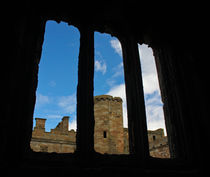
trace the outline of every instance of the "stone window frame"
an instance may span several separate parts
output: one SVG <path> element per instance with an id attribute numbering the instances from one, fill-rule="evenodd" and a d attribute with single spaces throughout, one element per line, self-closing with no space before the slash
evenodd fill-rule
<path id="1" fill-rule="evenodd" d="M 95 154 L 94 145 L 94 97 L 93 93 L 94 83 L 94 32 L 98 30 L 92 26 L 85 23 L 81 25 L 76 24 L 72 23 L 71 25 L 75 26 L 79 30 L 80 34 L 80 46 L 79 50 L 78 71 L 77 99 L 77 124 L 76 145 L 76 149 L 75 153 L 88 158 L 94 154 Z M 129 146 L 130 155 L 142 159 L 147 159 L 149 156 L 149 149 L 147 131 L 144 97 L 140 64 L 138 48 L 138 44 L 132 36 L 121 36 L 115 35 L 119 40 L 121 44 L 123 57 L 124 69 L 126 92 L 127 101 L 128 117 Z M 41 34 L 42 36 L 37 37 L 38 43 L 38 47 L 36 55 L 37 61 L 35 64 L 35 76 L 34 80 L 36 86 L 37 82 L 38 65 L 40 60 L 42 44 L 43 44 L 45 27 L 47 20 L 54 20 L 58 22 L 63 21 L 62 19 L 57 20 L 48 18 L 41 22 L 41 28 L 43 32 Z M 36 87 L 34 87 L 34 92 L 36 91 Z M 109 34 L 114 35 L 108 32 L 106 32 Z"/>
<path id="2" fill-rule="evenodd" d="M 128 37 L 118 38 L 121 43 L 123 56 L 124 69 L 125 77 L 126 95 L 127 99 L 128 119 L 129 141 L 129 148 L 130 154 L 135 156 L 141 159 L 147 159 L 149 156 L 149 152 L 147 131 L 146 118 L 142 80 L 139 55 L 138 48 L 138 43 L 130 36 Z M 97 31 L 87 25 L 86 25 L 79 28 L 80 34 L 80 48 L 79 53 L 78 76 L 77 99 L 77 126 L 76 149 L 84 156 L 88 156 L 94 152 L 94 111 L 93 96 L 94 74 L 94 32 Z"/>
<path id="3" fill-rule="evenodd" d="M 129 144 L 129 148 L 130 154 L 125 156 L 136 160 L 137 158 L 139 162 L 146 162 L 151 158 L 149 154 L 149 147 L 147 131 L 144 97 L 140 59 L 138 48 L 138 42 L 133 35 L 126 34 L 120 35 L 117 33 L 115 34 L 109 31 L 102 31 L 118 38 L 121 43 L 125 78 L 126 96 L 127 100 L 128 122 Z M 77 27 L 80 32 L 80 43 L 78 67 L 77 103 L 77 125 L 76 146 L 76 150 L 74 154 L 76 154 L 76 158 L 89 159 L 93 159 L 93 157 L 98 156 L 94 149 L 94 97 L 93 93 L 94 79 L 94 32 L 97 31 L 101 32 L 100 30 L 86 23 L 80 24 L 71 23 L 71 25 Z M 40 31 L 42 31 L 41 36 L 37 36 L 38 47 L 35 54 L 36 60 L 33 67 L 35 72 L 33 80 L 35 88 L 33 87 L 35 94 L 37 82 L 38 65 L 41 54 L 41 49 L 44 38 L 44 31 L 47 20 L 54 20 L 58 22 L 66 20 L 60 20 L 46 18 L 48 19 L 42 19 Z M 155 57 L 158 74 L 159 76 L 164 74 L 160 68 L 165 64 L 160 63 L 159 59 L 161 55 L 159 55 L 161 50 L 152 47 Z M 166 84 L 164 82 L 160 82 L 160 88 L 162 86 L 165 90 Z M 70 159 L 71 155 L 64 155 L 65 158 Z M 118 155 L 119 159 L 126 157 L 123 155 Z M 184 148 L 179 147 L 178 152 Z M 156 159 L 158 160 L 165 161 L 165 159 Z M 167 124 L 171 126 L 170 121 Z M 105 158 L 103 154 L 101 158 Z M 109 155 L 111 159 L 112 155 Z M 170 147 L 170 140 L 169 145 Z M 171 147 L 170 152 L 171 154 Z"/>

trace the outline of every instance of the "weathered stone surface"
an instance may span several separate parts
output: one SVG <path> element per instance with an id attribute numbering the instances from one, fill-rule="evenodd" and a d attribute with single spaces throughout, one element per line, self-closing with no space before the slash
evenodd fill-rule
<path id="1" fill-rule="evenodd" d="M 154 157 L 165 158 L 170 158 L 169 148 L 168 143 L 168 139 L 165 135 L 164 137 L 164 130 L 162 129 L 158 129 L 153 131 L 149 130 L 148 131 L 149 146 L 150 156 Z"/>
<path id="2" fill-rule="evenodd" d="M 95 118 L 94 141 L 94 145 L 95 151 L 104 154 L 129 154 L 129 143 L 128 139 L 129 137 L 128 133 L 128 129 L 123 127 L 122 103 L 122 99 L 118 97 L 113 97 L 109 95 L 94 96 L 94 114 Z M 76 132 L 73 130 L 68 131 L 69 117 L 65 116 L 59 124 L 53 129 L 49 132 L 45 132 L 45 123 L 46 119 L 36 118 L 36 126 L 35 126 L 32 134 L 31 147 L 34 151 L 48 152 L 67 153 L 73 153 L 76 148 Z M 154 157 L 166 158 L 170 157 L 167 139 L 164 135 L 163 129 L 158 129 L 154 131 L 149 130 L 148 133 L 149 143 L 150 155 Z"/>
<path id="3" fill-rule="evenodd" d="M 1 120 L 1 144 L 0 148 L 1 156 L 0 160 L 2 172 L 24 175 L 43 175 L 47 176 L 58 174 L 62 176 L 111 176 L 115 175 L 124 176 L 147 176 L 151 177 L 164 176 L 184 177 L 189 176 L 204 176 L 209 173 L 209 157 L 206 142 L 209 138 L 209 91 L 208 87 L 209 75 L 208 45 L 195 45 L 199 44 L 206 44 L 209 33 L 207 26 L 208 17 L 205 3 L 192 3 L 190 8 L 178 3 L 166 6 L 158 1 L 151 12 L 143 4 L 147 1 L 141 1 L 142 7 L 138 5 L 140 1 L 130 2 L 132 1 L 112 1 L 112 3 L 89 3 L 84 6 L 83 1 L 78 0 L 69 5 L 63 1 L 49 2 L 39 1 L 23 4 L 18 1 L 14 4 L 9 1 L 6 5 L 10 10 L 2 16 L 4 26 L 2 30 L 3 43 L 2 56 L 6 56 L 3 66 L 6 73 L 2 75 L 3 79 L 3 94 Z M 119 39 L 132 37 L 136 43 L 149 45 L 154 51 L 166 123 L 168 140 L 172 160 L 149 160 L 146 153 L 146 160 L 134 157 L 131 161 L 122 161 L 125 156 L 120 156 L 118 161 L 108 159 L 103 155 L 99 161 L 95 159 L 95 154 L 91 154 L 84 163 L 83 150 L 77 148 L 76 165 L 74 160 L 66 160 L 66 156 L 50 154 L 46 156 L 40 153 L 31 153 L 29 147 L 32 134 L 32 125 L 38 79 L 38 70 L 45 30 L 45 25 L 47 20 L 63 21 L 78 27 L 80 31 L 84 31 L 84 26 L 88 25 L 94 31 L 111 34 Z M 94 90 L 87 87 L 92 84 L 87 78 L 78 78 L 78 82 L 83 82 L 83 89 L 85 93 L 92 94 Z M 140 126 L 128 129 L 136 132 L 129 138 L 136 139 L 140 136 L 145 136 Z M 129 111 L 135 97 L 139 98 L 139 94 L 130 89 L 127 94 L 129 102 Z M 76 133 L 92 135 L 92 124 L 89 129 L 78 129 Z M 133 58 L 129 56 L 130 60 L 123 66 L 130 65 L 131 70 L 137 71 Z M 78 114 L 94 105 L 88 106 L 80 101 Z M 87 57 L 88 64 L 90 56 L 82 49 L 79 54 Z M 89 137 L 82 137 L 76 142 L 91 141 Z M 139 80 L 135 79 L 125 84 L 132 86 Z M 88 39 L 83 47 L 89 48 L 92 44 Z M 143 141 L 138 144 L 134 141 L 133 149 L 139 148 Z M 78 100 L 84 98 L 82 92 L 77 92 Z M 90 125 L 81 120 L 77 126 Z M 130 79 L 128 70 L 124 70 L 126 78 Z M 90 74 L 90 70 L 84 69 L 84 75 Z M 146 151 L 141 149 L 137 152 L 141 155 Z M 86 117 L 92 117 L 92 113 L 87 112 Z M 128 55 L 127 48 L 123 47 L 124 53 Z M 85 97 L 87 103 L 91 101 L 90 97 Z M 139 105 L 141 101 L 134 102 Z M 78 5 L 72 5 L 77 1 Z M 134 47 L 127 44 L 130 48 Z M 134 116 L 138 115 L 134 112 Z"/>
<path id="4" fill-rule="evenodd" d="M 96 96 L 94 100 L 94 110 L 95 122 L 95 126 L 94 141 L 95 139 L 94 147 L 96 151 L 101 153 L 116 154 L 123 154 L 124 152 L 124 133 L 123 129 L 122 108 L 122 99 L 118 97 L 114 97 L 107 95 L 102 95 L 100 96 Z M 103 135 L 106 134 L 106 136 Z"/>
<path id="5" fill-rule="evenodd" d="M 48 132 L 43 131 L 43 128 L 39 128 L 41 123 L 42 126 L 43 124 L 43 119 L 45 122 L 45 119 L 36 118 L 36 126 L 35 126 L 32 134 L 32 138 L 30 144 L 31 147 L 33 151 L 40 152 L 38 151 L 47 152 L 67 153 L 75 152 L 76 142 L 76 132 L 73 130 L 68 130 L 69 117 L 64 116 L 62 120 L 56 127 L 55 129 L 51 129 L 51 130 L 52 131 Z"/>

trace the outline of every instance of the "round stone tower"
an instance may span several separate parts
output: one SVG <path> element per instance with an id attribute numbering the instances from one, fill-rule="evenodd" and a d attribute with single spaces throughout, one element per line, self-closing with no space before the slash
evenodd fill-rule
<path id="1" fill-rule="evenodd" d="M 104 154 L 104 153 L 111 154 L 123 154 L 124 152 L 124 132 L 123 125 L 122 104 L 122 99 L 119 97 L 113 97 L 109 95 L 101 95 L 99 96 L 95 96 L 94 99 L 94 110 L 95 122 L 94 145 L 95 151 Z"/>

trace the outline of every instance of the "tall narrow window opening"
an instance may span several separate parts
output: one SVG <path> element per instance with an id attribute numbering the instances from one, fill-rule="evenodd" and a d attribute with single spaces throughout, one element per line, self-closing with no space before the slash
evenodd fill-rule
<path id="1" fill-rule="evenodd" d="M 33 151 L 42 152 L 73 153 L 76 148 L 76 91 L 78 71 L 79 36 L 80 36 L 78 29 L 72 26 L 68 26 L 67 23 L 62 22 L 58 24 L 54 21 L 47 21 L 41 58 L 39 66 L 38 81 L 38 87 L 36 93 L 36 101 L 34 114 L 32 138 L 30 144 Z"/>
<path id="2" fill-rule="evenodd" d="M 147 123 L 148 133 L 148 137 L 150 154 L 152 157 L 165 158 L 170 158 L 170 157 L 167 134 L 165 124 L 165 120 L 163 110 L 163 104 L 161 100 L 161 96 L 160 91 L 158 79 L 155 62 L 152 49 L 147 46 L 148 45 L 142 44 L 144 45 L 139 45 L 139 49 L 141 64 L 143 83 L 144 94 L 146 111 Z"/>
<path id="3" fill-rule="evenodd" d="M 121 45 L 118 39 L 107 34 L 103 34 L 95 32 L 95 63 L 94 86 L 94 114 L 95 118 L 94 139 L 94 145 L 95 151 L 104 154 L 129 154 L 127 115 L 126 97 L 125 90 L 124 72 L 123 65 Z"/>

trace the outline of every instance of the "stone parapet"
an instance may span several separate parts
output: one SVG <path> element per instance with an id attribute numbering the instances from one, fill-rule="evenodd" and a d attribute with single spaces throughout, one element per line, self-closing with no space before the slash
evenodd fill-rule
<path id="1" fill-rule="evenodd" d="M 113 101 L 122 102 L 122 99 L 119 97 L 115 97 L 108 95 L 98 95 L 100 96 L 95 96 L 94 99 L 94 101 L 107 101 L 105 100 L 109 101 Z"/>
<path id="2" fill-rule="evenodd" d="M 122 99 L 119 97 L 115 97 L 107 95 L 94 96 L 94 114 L 95 118 L 94 139 L 94 145 L 95 151 L 104 154 L 129 154 L 129 139 L 128 128 L 123 128 L 122 103 Z M 45 132 L 45 125 L 46 119 L 36 118 L 36 125 L 32 134 L 31 144 L 31 148 L 35 151 L 48 152 L 67 153 L 71 153 L 75 151 L 76 147 L 76 133 L 73 129 L 69 131 L 69 116 L 64 116 L 57 126 L 49 132 Z M 166 158 L 170 156 L 169 151 L 167 138 L 164 134 L 163 129 L 158 129 L 156 130 L 148 130 L 149 145 L 150 155 L 154 157 Z"/>
<path id="3" fill-rule="evenodd" d="M 45 132 L 45 123 L 46 119 L 36 118 L 36 127 L 35 125 L 34 130 L 32 133 L 32 137 L 30 145 L 31 145 L 32 150 L 36 151 L 37 152 L 41 151 L 42 152 L 48 152 L 67 153 L 72 153 L 75 151 L 76 147 L 76 132 L 73 130 L 68 131 L 69 118 L 68 116 L 64 116 L 61 122 L 59 122 L 57 126 L 49 132 Z"/>

